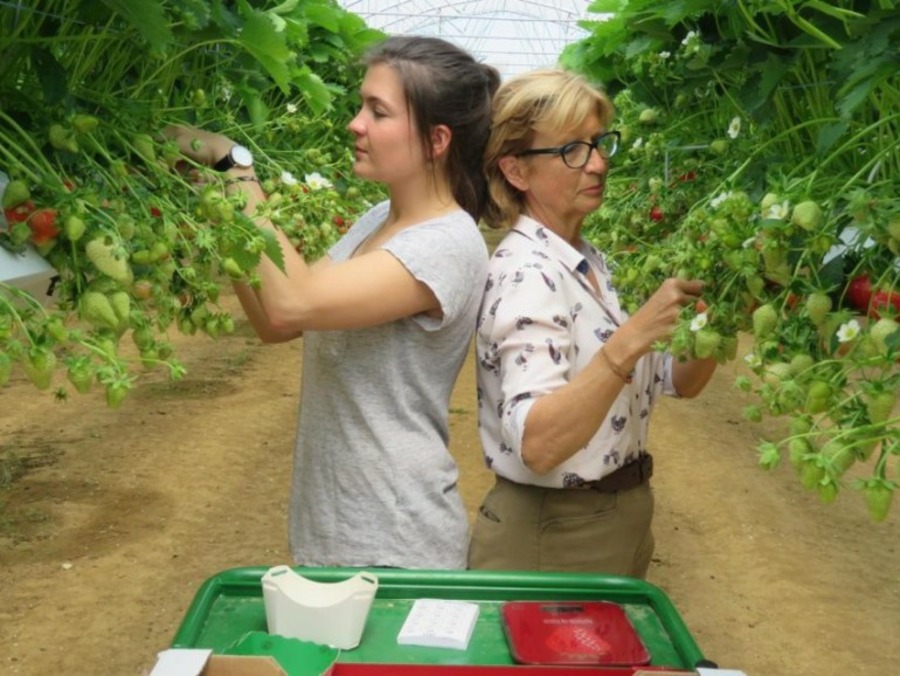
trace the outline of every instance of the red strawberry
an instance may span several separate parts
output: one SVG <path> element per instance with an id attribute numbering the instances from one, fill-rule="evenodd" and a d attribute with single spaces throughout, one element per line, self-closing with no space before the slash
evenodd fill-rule
<path id="1" fill-rule="evenodd" d="M 649 214 L 649 218 L 656 222 L 662 221 L 664 217 L 664 213 L 658 205 L 654 205 L 650 210 Z"/>
<path id="2" fill-rule="evenodd" d="M 29 216 L 33 213 L 35 206 L 32 200 L 27 200 L 17 205 L 4 209 L 4 214 L 7 221 L 10 225 L 27 221 Z"/>
<path id="3" fill-rule="evenodd" d="M 888 310 L 885 314 L 900 314 L 900 292 L 889 291 L 885 290 L 879 290 L 872 294 L 871 299 L 871 304 L 869 308 L 868 313 L 871 318 L 878 319 L 882 317 L 881 312 Z"/>
<path id="4" fill-rule="evenodd" d="M 56 209 L 46 208 L 35 210 L 28 219 L 28 224 L 32 232 L 31 240 L 36 244 L 40 245 L 48 243 L 58 236 L 60 231 L 56 223 L 57 213 Z"/>

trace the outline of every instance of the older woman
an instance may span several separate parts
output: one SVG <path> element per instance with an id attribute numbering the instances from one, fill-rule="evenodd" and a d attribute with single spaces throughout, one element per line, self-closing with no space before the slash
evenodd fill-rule
<path id="1" fill-rule="evenodd" d="M 496 484 L 485 497 L 477 516 L 469 551 L 470 568 L 596 572 L 646 577 L 654 544 L 652 533 L 653 496 L 649 482 L 653 462 L 646 445 L 650 410 L 660 394 L 689 397 L 699 394 L 716 368 L 714 359 L 677 362 L 671 355 L 653 350 L 653 344 L 669 335 L 683 306 L 699 298 L 703 282 L 669 278 L 632 317 L 621 308 L 605 257 L 582 237 L 583 220 L 602 204 L 607 172 L 619 142 L 619 133 L 609 128 L 613 113 L 611 102 L 580 76 L 560 70 L 540 70 L 509 80 L 495 95 L 492 132 L 484 159 L 492 200 L 485 221 L 493 227 L 512 227 L 493 253 L 476 331 L 480 432 L 487 466 L 496 473 Z"/>

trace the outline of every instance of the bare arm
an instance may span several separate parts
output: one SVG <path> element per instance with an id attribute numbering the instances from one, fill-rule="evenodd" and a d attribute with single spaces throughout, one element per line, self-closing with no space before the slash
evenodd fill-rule
<path id="1" fill-rule="evenodd" d="M 237 284 L 237 294 L 247 316 L 259 336 L 266 342 L 281 342 L 300 336 L 305 329 L 344 329 L 378 325 L 403 317 L 426 312 L 440 311 L 439 303 L 429 287 L 415 279 L 398 260 L 386 251 L 376 250 L 339 264 L 332 264 L 328 258 L 309 266 L 282 232 L 267 219 L 254 215 L 256 225 L 275 233 L 284 258 L 284 272 L 267 257 L 263 257 L 256 271 L 260 279 L 259 289 Z M 201 163 L 210 165 L 230 149 L 232 142 L 221 135 L 184 127 L 170 127 L 166 133 L 176 140 L 184 153 Z M 257 182 L 242 181 L 229 184 L 228 191 L 242 191 L 246 197 L 245 213 L 252 216 L 267 197 Z M 253 176 L 252 170 L 229 170 L 230 177 Z M 195 139 L 201 141 L 198 149 L 191 145 Z"/>
<path id="2" fill-rule="evenodd" d="M 601 350 L 606 352 L 606 358 L 598 351 L 585 369 L 563 387 L 543 396 L 534 403 L 527 416 L 523 438 L 522 457 L 528 468 L 540 475 L 550 471 L 583 448 L 598 431 L 624 386 L 624 380 L 615 372 L 630 373 L 640 357 L 650 352 L 655 342 L 667 336 L 674 326 L 682 307 L 698 297 L 702 286 L 702 282 L 669 279 L 633 316 L 614 333 Z M 715 361 L 697 393 L 709 378 L 715 366 Z M 696 375 L 692 370 L 684 372 L 694 381 Z M 681 384 L 676 376 L 676 389 Z"/>

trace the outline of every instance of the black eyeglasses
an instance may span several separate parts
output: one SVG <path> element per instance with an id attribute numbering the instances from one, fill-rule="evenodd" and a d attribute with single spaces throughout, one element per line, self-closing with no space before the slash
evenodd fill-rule
<path id="1" fill-rule="evenodd" d="M 518 157 L 541 154 L 548 154 L 559 155 L 568 168 L 580 169 L 588 163 L 591 151 L 595 149 L 603 159 L 608 159 L 615 155 L 618 149 L 621 135 L 619 131 L 609 131 L 596 136 L 591 142 L 579 141 L 572 142 L 560 147 L 550 148 L 531 149 L 517 153 Z"/>

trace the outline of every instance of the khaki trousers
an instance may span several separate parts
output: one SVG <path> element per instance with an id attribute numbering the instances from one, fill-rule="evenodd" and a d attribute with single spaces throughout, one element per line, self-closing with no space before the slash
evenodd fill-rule
<path id="1" fill-rule="evenodd" d="M 654 497 L 649 481 L 633 489 L 609 493 L 580 489 L 556 489 L 517 484 L 498 477 L 495 486 L 487 494 L 477 514 L 469 547 L 468 564 L 471 569 L 521 570 L 615 574 L 641 578 L 646 577 L 654 547 L 651 525 L 654 506 Z"/>

